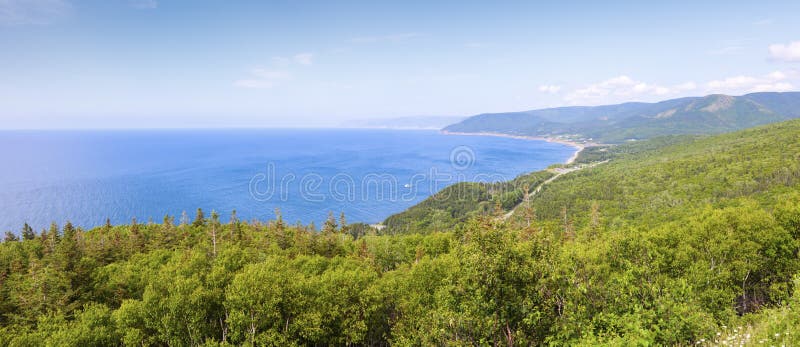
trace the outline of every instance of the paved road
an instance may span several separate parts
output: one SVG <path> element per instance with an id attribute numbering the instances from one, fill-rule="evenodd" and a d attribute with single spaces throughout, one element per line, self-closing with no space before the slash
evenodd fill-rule
<path id="1" fill-rule="evenodd" d="M 566 168 L 549 169 L 548 171 L 556 173 L 554 176 L 541 183 L 536 189 L 530 192 L 525 196 L 523 198 L 522 202 L 521 202 L 515 206 L 508 212 L 502 216 L 502 220 L 506 220 L 512 216 L 518 207 L 525 203 L 529 201 L 529 199 L 541 191 L 544 186 L 552 182 L 562 176 L 569 173 L 589 168 L 608 162 L 609 160 L 588 164 L 580 165 L 572 167 Z"/>

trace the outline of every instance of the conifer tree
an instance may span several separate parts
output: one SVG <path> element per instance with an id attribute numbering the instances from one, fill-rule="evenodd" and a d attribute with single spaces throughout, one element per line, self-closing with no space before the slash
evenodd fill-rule
<path id="1" fill-rule="evenodd" d="M 16 235 L 9 231 L 6 231 L 5 233 L 4 242 L 12 242 L 19 241 L 18 237 Z"/>
<path id="2" fill-rule="evenodd" d="M 26 222 L 27 223 L 24 223 L 23 229 L 21 235 L 23 240 L 33 240 L 36 236 L 34 232 L 32 227 Z"/>
<path id="3" fill-rule="evenodd" d="M 171 229 L 173 226 L 174 222 L 174 218 L 172 217 L 168 214 L 166 214 L 163 219 L 163 223 L 162 221 L 163 226 L 167 229 Z"/>
<path id="4" fill-rule="evenodd" d="M 217 229 L 220 227 L 219 216 L 213 209 L 211 215 L 210 231 L 212 244 L 212 251 L 215 258 L 217 254 Z"/>
<path id="5" fill-rule="evenodd" d="M 131 234 L 133 235 L 137 235 L 139 232 L 139 225 L 137 221 L 136 217 L 133 217 L 130 226 Z"/>
<path id="6" fill-rule="evenodd" d="M 530 228 L 535 225 L 534 224 L 536 221 L 536 212 L 534 207 L 530 203 L 526 203 L 523 208 L 523 216 L 525 220 L 525 228 Z"/>
<path id="7" fill-rule="evenodd" d="M 336 221 L 332 212 L 329 212 L 328 217 L 325 222 L 323 226 L 322 233 L 326 235 L 334 234 L 337 230 L 337 226 Z"/>
<path id="8" fill-rule="evenodd" d="M 231 216 L 229 222 L 230 225 L 234 225 L 240 222 L 238 218 L 236 209 L 233 209 L 231 213 Z"/>
<path id="9" fill-rule="evenodd" d="M 72 223 L 68 221 L 63 228 L 63 236 L 56 246 L 55 251 L 56 266 L 62 271 L 72 271 L 76 262 L 80 257 L 80 253 L 78 249 L 77 240 L 77 233 L 75 228 Z"/>
<path id="10" fill-rule="evenodd" d="M 341 234 L 345 234 L 347 233 L 349 228 L 346 222 L 345 216 L 344 212 L 340 212 L 339 221 L 339 231 Z"/>
<path id="11" fill-rule="evenodd" d="M 279 207 L 275 209 L 275 214 L 276 218 L 274 223 L 275 227 L 278 231 L 282 231 L 285 229 L 286 225 L 282 217 L 281 211 Z"/>
<path id="12" fill-rule="evenodd" d="M 60 239 L 59 230 L 58 225 L 54 222 L 52 222 L 48 231 L 46 232 L 42 231 L 42 240 L 44 244 L 45 248 L 45 253 L 48 254 L 53 252 Z"/>
<path id="13" fill-rule="evenodd" d="M 74 241 L 75 239 L 76 234 L 76 230 L 72 223 L 68 221 L 67 222 L 63 229 L 63 240 L 70 240 Z"/>
<path id="14" fill-rule="evenodd" d="M 144 236 L 141 231 L 141 227 L 138 223 L 136 218 L 134 217 L 131 222 L 130 228 L 131 236 L 130 235 L 131 254 L 141 251 L 143 248 L 145 243 Z"/>
<path id="15" fill-rule="evenodd" d="M 206 220 L 205 219 L 204 214 L 201 208 L 198 208 L 197 210 L 195 219 L 192 224 L 195 227 L 200 227 L 205 225 L 206 224 Z"/>
<path id="16" fill-rule="evenodd" d="M 241 222 L 238 217 L 236 209 L 233 209 L 231 215 L 231 217 L 229 222 L 230 226 L 230 230 L 231 239 L 240 240 L 243 238 L 242 231 Z"/>
<path id="17" fill-rule="evenodd" d="M 171 244 L 174 239 L 174 217 L 170 216 L 169 214 L 165 214 L 162 220 L 162 224 L 160 225 L 159 232 L 152 234 L 153 240 L 155 244 L 152 246 L 159 247 L 164 245 Z"/>

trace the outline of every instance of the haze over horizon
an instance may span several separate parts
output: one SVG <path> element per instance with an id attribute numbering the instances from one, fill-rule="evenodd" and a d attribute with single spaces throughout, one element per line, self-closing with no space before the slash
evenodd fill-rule
<path id="1" fill-rule="evenodd" d="M 349 120 L 405 117 L 421 115 L 468 115 L 575 105 L 596 105 L 635 101 L 653 102 L 672 98 L 720 93 L 734 95 L 763 91 L 794 91 L 800 87 L 800 27 L 795 19 L 800 3 L 783 2 L 714 4 L 683 1 L 665 4 L 529 2 L 479 3 L 465 2 L 335 3 L 318 1 L 228 2 L 203 3 L 160 0 L 0 0 L 0 129 L 43 128 L 316 127 L 336 126 Z"/>

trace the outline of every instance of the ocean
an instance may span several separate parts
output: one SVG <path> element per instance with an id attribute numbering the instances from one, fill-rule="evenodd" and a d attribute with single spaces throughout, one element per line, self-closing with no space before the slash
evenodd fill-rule
<path id="1" fill-rule="evenodd" d="M 29 223 L 37 232 L 55 222 L 61 226 L 67 221 L 85 228 L 102 225 L 108 217 L 114 224 L 129 223 L 134 217 L 140 222 L 161 222 L 166 213 L 179 221 L 184 210 L 191 220 L 197 208 L 202 208 L 207 216 L 215 209 L 226 222 L 234 209 L 241 220 L 271 220 L 277 207 L 287 222 L 322 223 L 331 211 L 337 216 L 343 211 L 349 222 L 376 223 L 415 204 L 448 185 L 460 181 L 494 181 L 511 179 L 520 174 L 541 169 L 568 159 L 576 149 L 562 144 L 499 137 L 444 135 L 436 131 L 341 129 L 233 129 L 229 130 L 103 130 L 59 131 L 0 131 L 0 159 L 5 165 L 0 171 L 0 231 L 20 232 L 23 223 Z"/>

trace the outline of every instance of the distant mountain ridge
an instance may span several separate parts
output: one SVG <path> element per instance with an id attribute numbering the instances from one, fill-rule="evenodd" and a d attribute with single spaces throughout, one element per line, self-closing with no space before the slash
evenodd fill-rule
<path id="1" fill-rule="evenodd" d="M 351 120 L 343 124 L 344 127 L 367 128 L 403 129 L 440 129 L 445 126 L 464 120 L 466 116 L 412 116 L 408 117 L 388 118 L 371 119 Z"/>
<path id="2" fill-rule="evenodd" d="M 800 92 L 765 92 L 736 96 L 714 94 L 702 97 L 686 97 L 654 103 L 631 102 L 613 105 L 563 107 L 517 112 L 480 114 L 443 128 L 447 132 L 477 133 L 484 132 L 526 136 L 564 137 L 574 140 L 614 143 L 628 140 L 649 138 L 664 135 L 687 134 L 709 134 L 726 132 L 800 117 Z"/>

